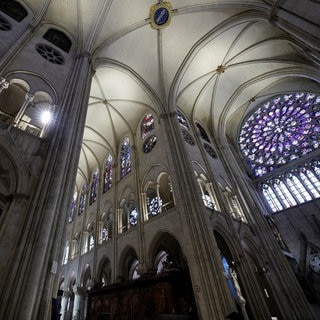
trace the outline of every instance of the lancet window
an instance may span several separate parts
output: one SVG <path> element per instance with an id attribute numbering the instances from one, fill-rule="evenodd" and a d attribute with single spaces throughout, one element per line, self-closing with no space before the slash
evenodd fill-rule
<path id="1" fill-rule="evenodd" d="M 303 166 L 299 166 L 288 170 L 283 173 L 262 182 L 260 185 L 263 194 L 268 204 L 273 212 L 277 212 L 315 199 L 320 198 L 320 161 L 316 160 L 306 162 Z"/>
<path id="2" fill-rule="evenodd" d="M 93 175 L 90 191 L 90 199 L 89 203 L 90 205 L 92 204 L 96 201 L 97 197 L 98 180 L 98 170 L 96 170 Z"/>
<path id="3" fill-rule="evenodd" d="M 111 189 L 112 183 L 112 179 L 113 169 L 112 162 L 113 160 L 111 155 L 109 155 L 105 163 L 104 177 L 103 186 L 103 193 L 104 193 Z"/>
<path id="4" fill-rule="evenodd" d="M 76 206 L 77 196 L 77 192 L 75 192 L 72 200 L 71 205 L 69 216 L 69 220 L 67 221 L 71 222 L 73 221 L 75 212 L 76 212 Z"/>
<path id="5" fill-rule="evenodd" d="M 130 141 L 128 137 L 126 137 L 121 145 L 120 157 L 121 177 L 122 178 L 124 177 L 131 172 L 131 154 Z"/>
<path id="6" fill-rule="evenodd" d="M 79 204 L 79 208 L 78 215 L 80 215 L 84 212 L 86 204 L 86 192 L 87 192 L 86 188 L 86 184 L 83 184 L 80 196 Z"/>

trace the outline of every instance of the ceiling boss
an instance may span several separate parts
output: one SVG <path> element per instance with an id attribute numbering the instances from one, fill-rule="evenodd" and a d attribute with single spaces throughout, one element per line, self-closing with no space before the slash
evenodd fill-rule
<path id="1" fill-rule="evenodd" d="M 158 4 L 154 5 L 150 8 L 150 17 L 151 27 L 155 29 L 162 29 L 169 25 L 170 23 L 173 10 L 172 9 L 171 3 L 166 1 L 160 1 Z"/>

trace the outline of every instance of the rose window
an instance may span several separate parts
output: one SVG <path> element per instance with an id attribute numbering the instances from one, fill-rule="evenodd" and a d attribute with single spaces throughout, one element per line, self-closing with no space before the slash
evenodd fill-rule
<path id="1" fill-rule="evenodd" d="M 298 159 L 311 152 L 318 149 L 320 141 L 320 96 L 308 93 L 297 93 L 282 96 L 267 102 L 252 114 L 243 124 L 239 137 L 239 146 L 249 168 L 255 177 L 261 177 L 294 160 Z"/>

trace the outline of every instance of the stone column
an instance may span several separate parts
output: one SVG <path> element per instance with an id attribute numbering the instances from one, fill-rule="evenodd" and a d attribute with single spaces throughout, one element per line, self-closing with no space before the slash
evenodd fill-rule
<path id="1" fill-rule="evenodd" d="M 85 320 L 87 319 L 87 315 L 88 299 L 88 294 L 86 291 L 83 295 L 82 300 L 83 301 L 82 306 L 80 317 L 80 320 Z"/>
<path id="2" fill-rule="evenodd" d="M 72 315 L 72 320 L 80 320 L 80 312 L 82 309 L 83 298 L 84 288 L 80 287 L 78 287 L 75 285 L 73 289 L 74 295 L 74 301 Z"/>
<path id="3" fill-rule="evenodd" d="M 21 107 L 19 111 L 15 117 L 14 122 L 14 126 L 17 126 L 18 123 L 22 117 L 25 112 L 25 111 L 29 104 L 33 100 L 34 96 L 26 92 L 25 101 Z"/>
<path id="4" fill-rule="evenodd" d="M 61 304 L 60 315 L 61 313 L 60 319 L 63 320 L 65 319 L 65 315 L 68 303 L 68 300 L 70 296 L 70 292 L 68 291 L 64 291 L 61 299 Z"/>

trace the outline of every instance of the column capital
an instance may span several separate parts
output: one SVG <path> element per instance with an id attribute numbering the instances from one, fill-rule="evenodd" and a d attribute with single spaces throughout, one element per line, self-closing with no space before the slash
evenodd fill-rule
<path id="1" fill-rule="evenodd" d="M 26 93 L 25 99 L 28 103 L 29 102 L 33 101 L 34 97 L 35 96 L 29 93 Z"/>
<path id="2" fill-rule="evenodd" d="M 9 83 L 4 78 L 0 77 L 0 94 L 1 92 L 1 91 L 8 88 L 9 87 Z"/>
<path id="3" fill-rule="evenodd" d="M 85 294 L 86 292 L 86 288 L 82 287 L 77 287 L 79 286 L 75 285 L 73 287 L 73 292 L 76 296 L 76 294 L 81 295 Z"/>
<path id="4" fill-rule="evenodd" d="M 72 291 L 63 291 L 63 292 L 62 296 L 66 298 L 70 298 L 68 297 L 72 296 Z"/>

